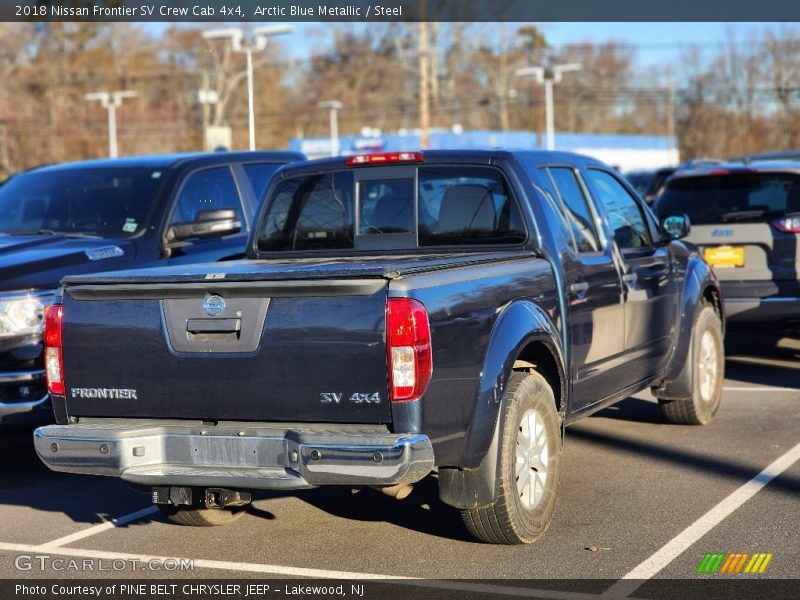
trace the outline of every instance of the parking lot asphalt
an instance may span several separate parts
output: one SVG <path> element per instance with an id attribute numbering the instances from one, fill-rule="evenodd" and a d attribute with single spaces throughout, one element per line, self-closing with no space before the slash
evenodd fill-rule
<path id="1" fill-rule="evenodd" d="M 189 528 L 170 524 L 150 508 L 149 499 L 115 479 L 51 473 L 38 462 L 27 440 L 3 440 L 0 474 L 0 578 L 145 577 L 354 577 L 473 578 L 497 580 L 548 579 L 608 579 L 611 586 L 621 578 L 702 578 L 695 571 L 706 553 L 771 553 L 773 557 L 761 578 L 799 578 L 800 566 L 800 344 L 790 344 L 761 355 L 744 352 L 728 356 L 723 404 L 713 423 L 705 427 L 667 425 L 649 393 L 639 394 L 573 425 L 567 431 L 560 493 L 555 517 L 546 535 L 533 546 L 503 547 L 471 542 L 456 511 L 439 502 L 433 477 L 418 484 L 408 499 L 399 502 L 373 490 L 318 489 L 296 493 L 262 493 L 241 520 L 224 528 Z M 14 559 L 24 552 L 66 557 L 106 559 L 156 556 L 195 559 L 193 572 L 176 574 L 128 567 L 121 572 L 17 570 Z M 618 589 L 632 594 L 642 582 Z M 137 513 L 117 525 L 109 520 Z"/>

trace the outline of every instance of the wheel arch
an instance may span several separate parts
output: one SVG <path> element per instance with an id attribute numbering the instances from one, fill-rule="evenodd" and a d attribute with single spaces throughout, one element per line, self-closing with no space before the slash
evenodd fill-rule
<path id="1" fill-rule="evenodd" d="M 708 264 L 697 256 L 688 261 L 683 290 L 679 300 L 681 311 L 675 344 L 675 349 L 668 365 L 665 376 L 661 383 L 653 388 L 659 398 L 671 400 L 684 400 L 692 396 L 694 379 L 693 365 L 690 359 L 692 352 L 692 331 L 701 306 L 706 303 L 712 306 L 721 320 L 723 337 L 725 330 L 725 316 L 720 285 Z"/>
<path id="2" fill-rule="evenodd" d="M 504 407 L 503 399 L 512 372 L 534 370 L 545 378 L 553 391 L 563 432 L 563 416 L 567 408 L 565 365 L 558 331 L 546 311 L 534 303 L 526 300 L 518 300 L 506 306 L 495 323 L 485 355 L 478 394 L 466 436 L 465 449 L 460 466 L 439 467 L 439 491 L 441 500 L 452 506 L 466 508 L 488 505 L 497 497 L 496 478 L 500 418 Z"/>

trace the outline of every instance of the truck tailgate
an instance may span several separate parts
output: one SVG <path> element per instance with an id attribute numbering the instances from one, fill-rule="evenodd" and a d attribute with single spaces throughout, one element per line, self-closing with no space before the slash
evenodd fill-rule
<path id="1" fill-rule="evenodd" d="M 189 277 L 177 282 L 128 279 L 129 283 L 67 284 L 63 301 L 64 368 L 68 414 L 72 416 L 349 423 L 390 423 L 384 331 L 387 280 L 379 277 L 352 279 L 226 281 L 207 274 L 205 278 Z"/>

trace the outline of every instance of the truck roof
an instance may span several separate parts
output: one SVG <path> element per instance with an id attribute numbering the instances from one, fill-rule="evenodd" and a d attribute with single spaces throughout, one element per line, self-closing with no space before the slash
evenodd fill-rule
<path id="1" fill-rule="evenodd" d="M 473 149 L 471 150 L 427 150 L 421 151 L 425 162 L 464 164 L 493 164 L 501 160 L 512 160 L 529 159 L 535 163 L 551 163 L 555 162 L 580 163 L 587 165 L 603 166 L 602 162 L 588 156 L 570 152 L 521 149 Z M 348 156 L 315 159 L 292 164 L 281 170 L 284 177 L 309 172 L 337 169 L 347 167 Z M 376 154 L 394 154 L 404 152 L 420 152 L 412 150 L 401 150 L 393 152 L 382 152 Z M 356 155 L 370 155 L 369 151 Z"/>
<path id="2" fill-rule="evenodd" d="M 83 160 L 39 167 L 31 170 L 33 172 L 54 172 L 73 169 L 115 167 L 170 168 L 181 166 L 194 166 L 234 162 L 263 161 L 293 161 L 306 159 L 301 153 L 285 151 L 221 151 L 219 152 L 198 152 L 170 153 Z"/>

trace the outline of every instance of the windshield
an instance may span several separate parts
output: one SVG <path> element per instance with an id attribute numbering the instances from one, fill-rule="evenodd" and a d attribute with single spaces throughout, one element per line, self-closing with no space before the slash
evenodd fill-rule
<path id="1" fill-rule="evenodd" d="M 12 234 L 41 233 L 61 233 L 69 235 L 95 235 L 103 237 L 130 237 L 145 227 L 165 173 L 151 168 L 106 167 L 100 168 L 73 169 L 49 172 L 33 172 L 17 175 L 0 188 L 0 233 Z"/>
<path id="2" fill-rule="evenodd" d="M 762 219 L 766 216 L 800 212 L 800 176 L 789 174 L 761 173 L 735 173 L 727 174 L 673 179 L 656 202 L 654 209 L 658 215 L 681 213 L 688 214 L 692 225 L 698 225 Z"/>
<path id="3" fill-rule="evenodd" d="M 475 244 L 524 244 L 526 233 L 521 214 L 500 172 L 488 167 L 426 167 L 410 170 L 401 167 L 396 176 L 388 171 L 386 177 L 358 179 L 354 170 L 288 178 L 278 185 L 269 199 L 257 240 L 259 250 L 315 250 L 392 248 L 399 249 L 432 246 Z"/>

